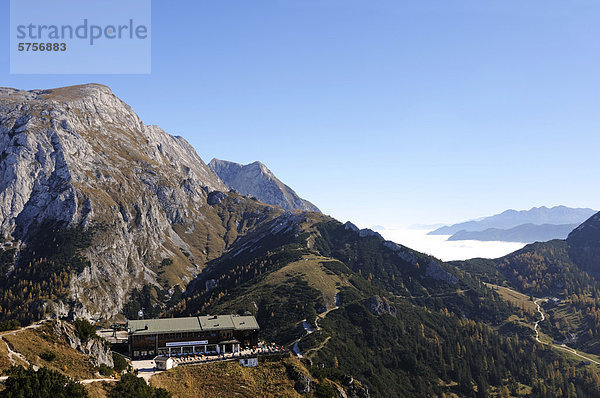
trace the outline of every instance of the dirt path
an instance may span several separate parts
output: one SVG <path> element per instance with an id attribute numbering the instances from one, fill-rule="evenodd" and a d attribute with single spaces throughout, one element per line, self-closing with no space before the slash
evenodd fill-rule
<path id="1" fill-rule="evenodd" d="M 13 335 L 27 329 L 35 329 L 41 327 L 46 321 L 47 320 L 42 320 L 40 321 L 35 323 L 27 326 L 12 330 L 1 332 L 0 331 L 0 336 Z"/>
<path id="2" fill-rule="evenodd" d="M 600 362 L 597 361 L 585 356 L 580 354 L 573 348 L 569 347 L 565 344 L 557 345 L 549 343 L 542 342 L 539 338 L 539 323 L 544 321 L 546 318 L 538 302 L 545 302 L 549 299 L 537 299 L 533 302 L 537 305 L 537 310 L 541 316 L 539 320 L 535 322 L 534 326 L 534 330 L 536 334 L 536 342 L 543 344 L 568 352 L 581 358 L 597 365 L 600 365 Z"/>
<path id="3" fill-rule="evenodd" d="M 331 338 L 331 336 L 327 336 L 327 338 L 318 346 L 310 349 L 305 352 L 305 355 L 308 355 L 309 353 L 318 351 L 324 347 Z"/>
<path id="4" fill-rule="evenodd" d="M 8 356 L 10 361 L 12 365 L 18 365 L 17 360 L 16 362 L 15 358 L 18 358 L 21 362 L 26 364 L 26 366 L 32 366 L 35 371 L 36 371 L 40 368 L 36 365 L 33 365 L 27 360 L 25 356 L 18 352 L 14 351 L 12 346 L 8 341 L 3 335 L 1 338 L 4 342 L 7 348 L 8 352 Z"/>
<path id="5" fill-rule="evenodd" d="M 313 333 L 314 331 L 310 325 L 308 324 L 306 318 L 301 321 L 302 326 L 305 331 L 305 334 L 294 341 L 292 345 L 292 350 L 296 355 L 298 358 L 302 358 L 303 356 L 299 347 L 298 343 L 304 338 L 309 335 Z"/>
<path id="6" fill-rule="evenodd" d="M 538 321 L 535 322 L 534 326 L 534 330 L 536 334 L 536 341 L 539 343 L 545 344 L 540 341 L 539 337 L 539 333 L 538 326 L 539 328 L 539 323 L 545 320 L 545 316 L 543 312 L 541 311 L 541 307 L 538 302 L 541 301 L 548 301 L 545 299 L 538 299 L 534 301 L 534 303 L 537 307 L 537 311 L 538 311 L 541 317 Z"/>
<path id="7" fill-rule="evenodd" d="M 85 379 L 78 381 L 82 384 L 88 384 L 96 382 L 115 382 L 119 380 L 112 378 L 95 378 L 93 379 Z"/>
<path id="8" fill-rule="evenodd" d="M 315 319 L 315 326 L 317 330 L 319 330 L 321 329 L 319 325 L 318 326 L 318 321 L 319 319 L 323 319 L 331 312 L 335 310 L 339 309 L 339 306 L 335 306 L 318 315 Z"/>
<path id="9" fill-rule="evenodd" d="M 13 365 L 25 364 L 27 366 L 31 366 L 36 371 L 40 368 L 36 365 L 33 365 L 27 360 L 25 356 L 18 352 L 14 350 L 14 348 L 5 337 L 9 335 L 14 335 L 28 329 L 35 329 L 40 327 L 46 320 L 42 320 L 30 325 L 13 330 L 5 331 L 0 333 L 0 337 L 6 346 L 8 351 L 8 356 L 11 363 Z M 22 363 L 17 363 L 17 362 L 16 357 Z"/>
<path id="10" fill-rule="evenodd" d="M 584 356 L 580 354 L 575 350 L 563 344 L 559 345 L 554 345 L 555 348 L 563 350 L 568 352 L 581 358 L 597 365 L 600 365 L 600 362 L 594 360 L 588 357 Z"/>
<path id="11" fill-rule="evenodd" d="M 339 306 L 335 306 L 318 315 L 315 319 L 315 327 L 314 329 L 308 324 L 306 319 L 301 321 L 303 327 L 306 333 L 302 336 L 295 340 L 292 344 L 292 350 L 298 358 L 303 358 L 303 355 L 298 345 L 301 340 L 311 334 L 316 330 L 322 330 L 318 324 L 318 319 L 323 319 L 331 312 L 335 310 L 339 309 Z M 315 351 L 322 348 L 326 342 L 331 338 L 327 336 L 327 338 L 319 347 L 308 350 L 307 352 Z"/>
<path id="12" fill-rule="evenodd" d="M 7 347 L 9 359 L 12 365 L 20 365 L 31 366 L 36 371 L 40 370 L 38 366 L 30 363 L 24 355 L 14 350 L 14 348 L 4 336 L 15 335 L 25 330 L 32 329 L 36 329 L 43 325 L 47 320 L 42 320 L 33 324 L 13 330 L 0 332 L 0 338 Z M 96 382 L 115 382 L 119 379 L 109 378 L 90 378 L 77 381 L 83 384 L 88 384 Z M 0 382 L 5 382 L 8 378 L 8 376 L 0 376 Z"/>
<path id="13" fill-rule="evenodd" d="M 448 293 L 443 293 L 431 294 L 416 296 L 411 295 L 407 296 L 399 295 L 394 295 L 394 297 L 406 299 L 412 299 L 433 298 L 443 298 L 450 297 L 463 294 L 472 290 L 473 289 L 463 289 L 465 290 L 458 289 L 458 290 Z"/>

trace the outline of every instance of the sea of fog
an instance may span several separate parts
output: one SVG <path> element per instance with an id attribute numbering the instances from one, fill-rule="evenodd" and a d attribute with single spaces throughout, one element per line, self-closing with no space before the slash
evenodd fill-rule
<path id="1" fill-rule="evenodd" d="M 426 235 L 432 229 L 388 228 L 376 229 L 384 238 L 403 245 L 426 254 L 432 255 L 444 261 L 459 260 L 463 260 L 477 257 L 490 258 L 495 258 L 500 257 L 519 249 L 525 246 L 525 243 L 492 241 L 475 241 L 471 240 L 461 241 L 447 241 L 449 235 Z"/>

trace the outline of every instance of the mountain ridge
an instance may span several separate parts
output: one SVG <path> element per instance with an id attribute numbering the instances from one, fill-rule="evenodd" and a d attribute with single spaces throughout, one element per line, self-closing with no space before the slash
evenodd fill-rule
<path id="1" fill-rule="evenodd" d="M 504 229 L 514 228 L 520 225 L 527 224 L 533 224 L 537 225 L 548 224 L 556 225 L 573 224 L 580 224 L 596 212 L 595 210 L 588 208 L 571 208 L 562 205 L 549 208 L 545 206 L 538 207 L 534 207 L 528 210 L 516 210 L 510 209 L 496 215 L 485 217 L 475 220 L 444 226 L 436 229 L 428 233 L 430 235 L 452 235 L 463 230 L 471 232 L 476 231 L 482 231 L 489 228 Z"/>
<path id="2" fill-rule="evenodd" d="M 579 225 L 577 224 L 562 224 L 558 225 L 552 224 L 543 224 L 539 225 L 533 224 L 523 224 L 509 229 L 489 228 L 482 231 L 470 231 L 462 230 L 455 233 L 448 238 L 448 241 L 470 240 L 487 241 L 519 242 L 526 243 L 532 243 L 538 241 L 548 241 L 554 239 L 566 239 L 569 234 Z"/>
<path id="3" fill-rule="evenodd" d="M 569 254 L 580 267 L 595 277 L 600 280 L 600 212 L 598 212 L 572 231 L 565 240 L 570 245 Z"/>
<path id="4" fill-rule="evenodd" d="M 287 210 L 301 210 L 321 212 L 315 205 L 308 201 L 299 197 L 294 190 L 281 181 L 262 162 L 256 161 L 245 165 L 238 163 L 214 158 L 209 162 L 208 167 L 215 172 L 228 187 L 244 195 L 249 195 L 255 197 L 265 203 L 275 205 Z"/>

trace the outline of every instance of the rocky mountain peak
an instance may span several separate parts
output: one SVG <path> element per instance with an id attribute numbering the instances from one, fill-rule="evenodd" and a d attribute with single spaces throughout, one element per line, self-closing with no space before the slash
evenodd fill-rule
<path id="1" fill-rule="evenodd" d="M 262 173 L 272 178 L 276 178 L 269 168 L 264 164 L 259 161 L 256 161 L 250 164 L 251 165 L 258 168 L 260 171 Z"/>
<path id="2" fill-rule="evenodd" d="M 38 99 L 46 101 L 67 102 L 77 101 L 87 97 L 99 98 L 102 96 L 114 96 L 112 90 L 107 86 L 95 83 L 84 84 L 50 89 L 21 90 L 13 88 L 0 87 L 0 95 L 4 99 L 12 97 L 15 101 Z"/>
<path id="3" fill-rule="evenodd" d="M 185 282 L 195 276 L 205 262 L 222 253 L 237 237 L 258 223 L 276 216 L 278 211 L 251 203 L 247 200 L 235 199 L 240 212 L 215 209 L 220 203 L 208 204 L 208 195 L 214 191 L 229 191 L 227 187 L 183 138 L 170 135 L 158 127 L 144 124 L 134 111 L 107 87 L 97 83 L 53 89 L 27 91 L 0 87 L 0 237 L 23 248 L 43 225 L 61 228 L 102 226 L 84 255 L 91 265 L 72 279 L 69 302 L 79 302 L 88 314 L 101 312 L 105 315 L 117 313 L 127 299 L 132 288 L 148 284 L 163 287 Z M 172 259 L 168 267 L 156 269 L 164 258 Z M 59 311 L 72 311 L 63 303 L 57 303 Z"/>
<path id="4" fill-rule="evenodd" d="M 208 166 L 215 172 L 228 187 L 244 195 L 249 195 L 255 197 L 265 203 L 275 205 L 287 210 L 304 210 L 320 212 L 318 208 L 311 203 L 299 197 L 296 192 L 282 182 L 262 163 L 257 161 L 246 165 L 214 158 L 211 161 Z"/>
<path id="5" fill-rule="evenodd" d="M 189 180 L 196 188 L 204 187 L 208 190 L 226 190 L 225 185 L 202 161 L 185 140 L 171 136 L 156 126 L 146 126 L 130 107 L 113 94 L 108 87 L 96 83 L 55 89 L 26 91 L 4 88 L 0 92 L 0 143 L 1 157 L 0 202 L 9 210 L 0 215 L 0 231 L 5 236 L 12 234 L 17 226 L 25 233 L 29 224 L 36 219 L 51 219 L 67 223 L 84 221 L 91 212 L 100 211 L 112 212 L 111 208 L 87 201 L 91 195 L 87 191 L 103 187 L 105 195 L 124 184 L 147 185 L 160 174 L 168 170 L 168 174 L 179 180 Z"/>

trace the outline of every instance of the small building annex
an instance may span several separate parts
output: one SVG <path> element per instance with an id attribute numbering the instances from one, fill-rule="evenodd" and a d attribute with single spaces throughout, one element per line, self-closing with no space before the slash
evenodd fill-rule
<path id="1" fill-rule="evenodd" d="M 257 346 L 259 326 L 254 316 L 222 315 L 216 316 L 199 316 L 195 317 L 129 320 L 127 325 L 129 350 L 130 357 L 134 359 L 147 358 L 162 355 L 166 356 L 205 353 L 239 352 L 244 347 Z"/>

